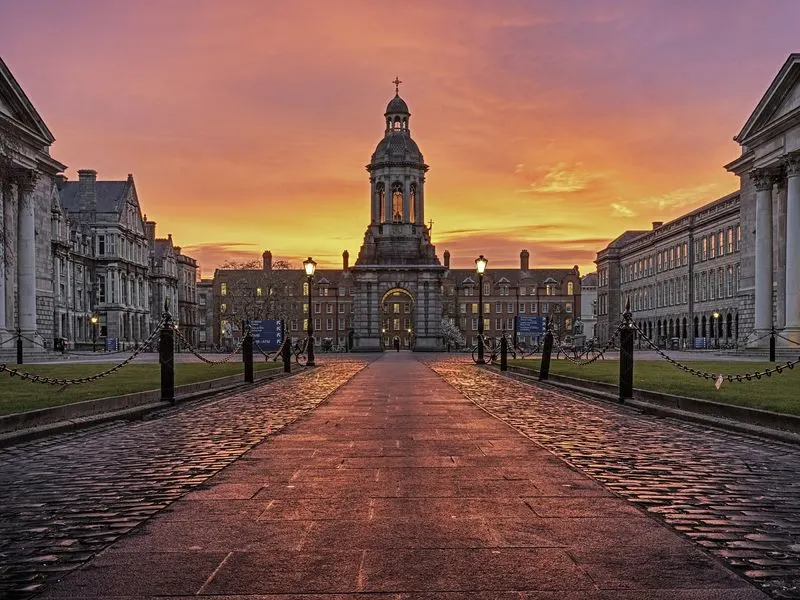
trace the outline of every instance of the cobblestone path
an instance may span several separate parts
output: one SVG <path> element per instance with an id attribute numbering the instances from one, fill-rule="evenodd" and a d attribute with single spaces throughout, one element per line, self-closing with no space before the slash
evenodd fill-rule
<path id="1" fill-rule="evenodd" d="M 448 358 L 428 361 L 428 365 L 459 391 L 493 415 L 504 420 L 622 496 L 660 516 L 664 521 L 725 561 L 776 598 L 800 598 L 800 447 L 710 429 L 676 420 L 637 415 L 632 409 L 577 399 L 555 391 L 518 382 L 477 368 L 470 362 Z"/>
<path id="2" fill-rule="evenodd" d="M 333 361 L 309 372 L 218 400 L 164 410 L 154 419 L 138 422 L 120 422 L 0 449 L 0 598 L 27 598 L 43 590 L 47 583 L 62 577 L 122 535 L 219 471 L 266 437 L 311 410 L 365 366 L 366 361 L 345 359 Z"/>

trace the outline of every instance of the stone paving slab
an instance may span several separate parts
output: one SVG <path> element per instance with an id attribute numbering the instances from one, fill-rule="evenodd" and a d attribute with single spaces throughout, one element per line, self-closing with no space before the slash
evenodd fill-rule
<path id="1" fill-rule="evenodd" d="M 532 441 L 482 411 L 407 353 L 387 353 L 340 388 L 327 403 L 258 445 L 254 449 L 46 592 L 42 599 L 187 597 L 344 599 L 546 599 L 763 600 L 766 596 L 690 542 L 607 490 Z"/>

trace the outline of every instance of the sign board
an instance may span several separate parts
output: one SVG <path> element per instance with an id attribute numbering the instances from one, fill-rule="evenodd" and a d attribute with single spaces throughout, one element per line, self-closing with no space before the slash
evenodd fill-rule
<path id="1" fill-rule="evenodd" d="M 283 341 L 283 323 L 279 320 L 253 320 L 250 324 L 254 342 L 258 344 L 263 351 L 273 351 L 279 348 Z"/>
<path id="2" fill-rule="evenodd" d="M 697 349 L 706 349 L 707 347 L 707 338 L 701 337 L 698 337 L 694 338 L 694 348 Z"/>
<path id="3" fill-rule="evenodd" d="M 114 337 L 106 337 L 106 352 L 116 352 L 118 349 L 118 338 Z"/>
<path id="4" fill-rule="evenodd" d="M 546 331 L 546 317 L 542 316 L 519 316 L 515 318 L 515 327 L 518 334 L 533 335 L 544 335 Z"/>

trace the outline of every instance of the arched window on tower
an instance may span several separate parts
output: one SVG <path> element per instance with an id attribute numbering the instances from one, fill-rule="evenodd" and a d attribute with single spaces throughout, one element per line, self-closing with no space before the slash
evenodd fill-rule
<path id="1" fill-rule="evenodd" d="M 400 130 L 402 126 L 401 120 L 399 117 L 395 117 L 395 119 L 393 125 L 393 129 L 396 130 Z"/>
<path id="2" fill-rule="evenodd" d="M 410 222 L 415 224 L 416 214 L 416 183 L 412 183 L 410 186 L 409 204 L 410 206 Z"/>
<path id="3" fill-rule="evenodd" d="M 399 182 L 395 182 L 392 186 L 392 222 L 397 223 L 402 222 L 403 214 L 403 199 L 402 184 Z"/>
<path id="4" fill-rule="evenodd" d="M 385 207 L 385 185 L 383 182 L 379 182 L 376 187 L 376 195 L 379 208 L 379 223 L 382 223 L 386 222 Z"/>

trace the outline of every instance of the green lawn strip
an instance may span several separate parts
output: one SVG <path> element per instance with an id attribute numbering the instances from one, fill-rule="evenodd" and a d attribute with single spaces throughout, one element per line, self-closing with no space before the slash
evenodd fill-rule
<path id="1" fill-rule="evenodd" d="M 23 380 L 17 376 L 12 377 L 7 373 L 0 373 L 0 415 L 62 405 L 90 399 L 114 396 L 160 388 L 160 365 L 155 363 L 127 365 L 116 372 L 93 382 L 71 385 L 62 391 L 56 386 Z M 175 368 L 175 385 L 177 386 L 239 374 L 243 375 L 243 366 L 240 360 L 214 365 L 202 363 L 176 363 Z M 110 368 L 114 364 L 88 363 L 67 364 L 66 363 L 21 365 L 20 370 L 39 375 L 62 379 L 84 377 L 99 373 Z M 256 371 L 283 367 L 281 362 L 256 362 L 253 367 Z"/>
<path id="2" fill-rule="evenodd" d="M 636 360 L 634 367 L 634 388 L 681 396 L 703 399 L 790 414 L 800 414 L 800 364 L 793 369 L 784 369 L 783 373 L 739 383 L 724 381 L 720 389 L 716 391 L 713 381 L 700 378 L 680 370 L 664 360 Z M 580 366 L 565 360 L 552 360 L 550 373 L 619 385 L 619 361 L 600 360 L 588 365 Z M 735 375 L 763 371 L 776 365 L 768 362 L 686 361 L 685 365 L 701 371 Z M 509 360 L 509 365 L 531 368 L 538 371 L 540 361 L 533 359 Z"/>

